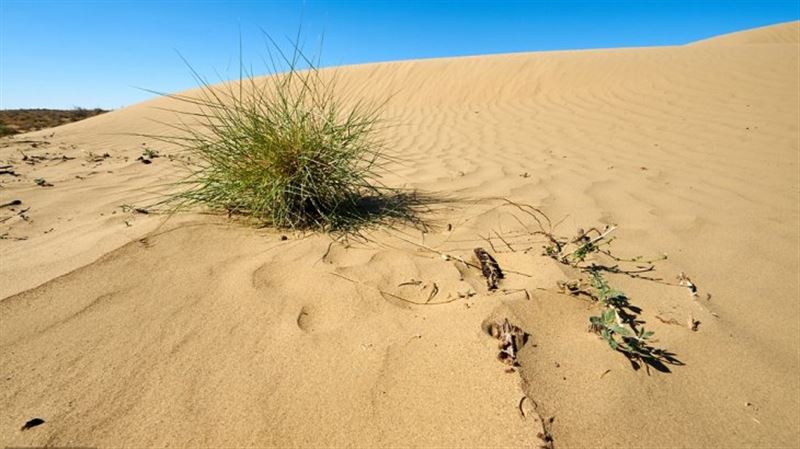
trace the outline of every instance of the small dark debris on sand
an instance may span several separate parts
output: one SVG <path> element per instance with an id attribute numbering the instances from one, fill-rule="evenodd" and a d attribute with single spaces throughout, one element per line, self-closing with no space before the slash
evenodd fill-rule
<path id="1" fill-rule="evenodd" d="M 688 327 L 691 331 L 696 332 L 697 332 L 701 323 L 700 321 L 695 319 L 692 313 L 689 314 L 688 323 Z"/>
<path id="2" fill-rule="evenodd" d="M 94 152 L 89 152 L 86 158 L 87 162 L 101 162 L 106 159 L 111 157 L 109 153 L 106 152 L 101 155 L 93 153 Z"/>
<path id="3" fill-rule="evenodd" d="M 33 418 L 25 423 L 21 428 L 21 431 L 29 430 L 30 429 L 36 427 L 45 423 L 44 419 L 38 418 Z"/>
<path id="4" fill-rule="evenodd" d="M 517 359 L 518 350 L 527 342 L 529 335 L 518 327 L 510 323 L 507 317 L 502 323 L 492 322 L 484 322 L 482 326 L 483 330 L 489 335 L 499 340 L 498 347 L 500 350 L 497 357 L 500 361 L 510 366 L 507 372 L 514 372 L 513 367 L 518 366 Z"/>
<path id="5" fill-rule="evenodd" d="M 30 207 L 28 207 L 18 211 L 12 208 L 10 210 L 16 214 L 0 218 L 0 223 L 3 223 L 17 216 L 27 222 L 31 222 L 29 218 L 26 214 L 30 209 Z M 8 207 L 11 207 L 15 205 L 13 200 Z M 15 200 L 16 202 L 20 200 Z M 6 235 L 8 234 L 3 234 Z"/>
<path id="6" fill-rule="evenodd" d="M 0 166 L 0 175 L 9 174 L 7 175 L 16 176 L 14 177 L 19 176 L 13 169 L 13 165 L 2 165 L 4 166 Z"/>
<path id="7" fill-rule="evenodd" d="M 680 286 L 686 287 L 689 291 L 690 296 L 694 299 L 697 299 L 698 295 L 698 291 L 697 287 L 685 273 L 681 272 L 677 277 Z"/>
<path id="8" fill-rule="evenodd" d="M 148 149 L 150 148 L 145 148 L 141 156 L 135 160 L 140 161 L 144 164 L 149 164 L 153 162 L 152 160 L 156 158 L 160 157 L 160 153 L 156 150 Z"/>
<path id="9" fill-rule="evenodd" d="M 0 234 L 0 240 L 22 241 L 29 239 L 28 238 L 27 236 L 22 236 L 16 237 L 18 236 L 11 236 L 7 231 L 6 233 Z"/>
<path id="10" fill-rule="evenodd" d="M 474 252 L 480 264 L 482 273 L 486 280 L 488 289 L 493 290 L 497 289 L 499 280 L 503 279 L 504 275 L 497 262 L 485 249 L 479 247 L 474 249 Z"/>
<path id="11" fill-rule="evenodd" d="M 34 165 L 43 161 L 46 160 L 46 157 L 37 155 L 30 155 L 23 153 L 22 161 L 23 161 L 30 165 Z"/>

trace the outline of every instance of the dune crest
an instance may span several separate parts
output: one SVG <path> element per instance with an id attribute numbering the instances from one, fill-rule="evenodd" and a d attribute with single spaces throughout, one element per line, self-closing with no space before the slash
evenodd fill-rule
<path id="1" fill-rule="evenodd" d="M 753 29 L 721 35 L 693 42 L 691 45 L 741 45 L 764 44 L 800 44 L 800 21 L 793 21 L 780 24 L 761 27 Z"/>

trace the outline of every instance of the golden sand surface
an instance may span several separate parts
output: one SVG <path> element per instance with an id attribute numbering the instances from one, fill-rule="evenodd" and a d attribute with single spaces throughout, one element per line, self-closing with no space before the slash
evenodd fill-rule
<path id="1" fill-rule="evenodd" d="M 539 447 L 545 427 L 557 447 L 797 447 L 800 442 L 800 65 L 800 24 L 793 22 L 672 47 L 547 52 L 380 63 L 338 68 L 339 88 L 376 101 L 391 96 L 384 113 L 394 125 L 382 131 L 390 152 L 403 160 L 384 180 L 388 185 L 415 189 L 442 200 L 427 216 L 428 232 L 402 226 L 369 229 L 366 241 L 336 242 L 326 235 L 254 229 L 215 216 L 187 213 L 172 217 L 134 213 L 121 205 L 140 205 L 181 174 L 171 146 L 132 135 L 166 133 L 176 100 L 159 98 L 66 126 L 0 139 L 0 165 L 12 165 L 19 176 L 0 175 L 0 205 L 18 198 L 23 203 L 0 211 L 0 446 L 195 447 Z M 619 255 L 668 256 L 651 275 L 663 283 L 610 274 L 608 280 L 626 292 L 659 342 L 682 362 L 668 371 L 637 369 L 586 328 L 596 304 L 559 293 L 556 282 L 576 277 L 574 270 L 540 254 L 543 241 L 525 233 L 529 221 L 500 197 L 537 207 L 558 223 L 559 233 L 573 236 L 577 228 L 617 224 L 614 250 Z M 506 318 L 530 334 L 514 374 L 496 360 L 497 342 L 481 331 L 482 322 Z M 508 271 L 499 292 L 489 292 L 479 272 L 458 262 L 481 245 Z M 683 271 L 700 289 L 696 299 L 674 280 Z M 136 160 L 146 146 L 163 154 L 147 166 Z M 22 432 L 21 426 L 35 416 L 46 423 Z M 34 178 L 45 178 L 53 187 L 36 186 Z M 689 329 L 688 317 L 700 322 L 697 332 Z"/>

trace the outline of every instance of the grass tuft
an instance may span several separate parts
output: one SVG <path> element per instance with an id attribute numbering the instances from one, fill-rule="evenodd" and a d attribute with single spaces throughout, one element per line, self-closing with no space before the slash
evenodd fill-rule
<path id="1" fill-rule="evenodd" d="M 213 87 L 192 69 L 200 87 L 200 96 L 168 95 L 192 106 L 192 112 L 182 112 L 177 136 L 156 136 L 179 145 L 187 152 L 191 175 L 178 183 L 179 189 L 165 201 L 180 208 L 203 206 L 215 211 L 243 217 L 257 224 L 282 228 L 346 231 L 385 219 L 414 219 L 411 210 L 421 202 L 415 194 L 385 187 L 379 180 L 390 160 L 378 135 L 382 105 L 336 96 L 335 77 L 324 77 L 315 63 L 306 57 L 296 44 L 288 55 L 270 40 L 276 52 L 270 55 L 274 74 L 258 81 L 253 75 L 240 76 L 240 82 Z M 287 69 L 278 74 L 276 60 Z"/>

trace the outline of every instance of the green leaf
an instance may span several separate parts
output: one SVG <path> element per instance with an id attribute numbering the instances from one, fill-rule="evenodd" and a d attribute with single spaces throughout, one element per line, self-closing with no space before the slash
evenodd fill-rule
<path id="1" fill-rule="evenodd" d="M 617 325 L 610 327 L 612 331 L 620 335 L 625 336 L 631 336 L 631 332 L 627 329 Z"/>

